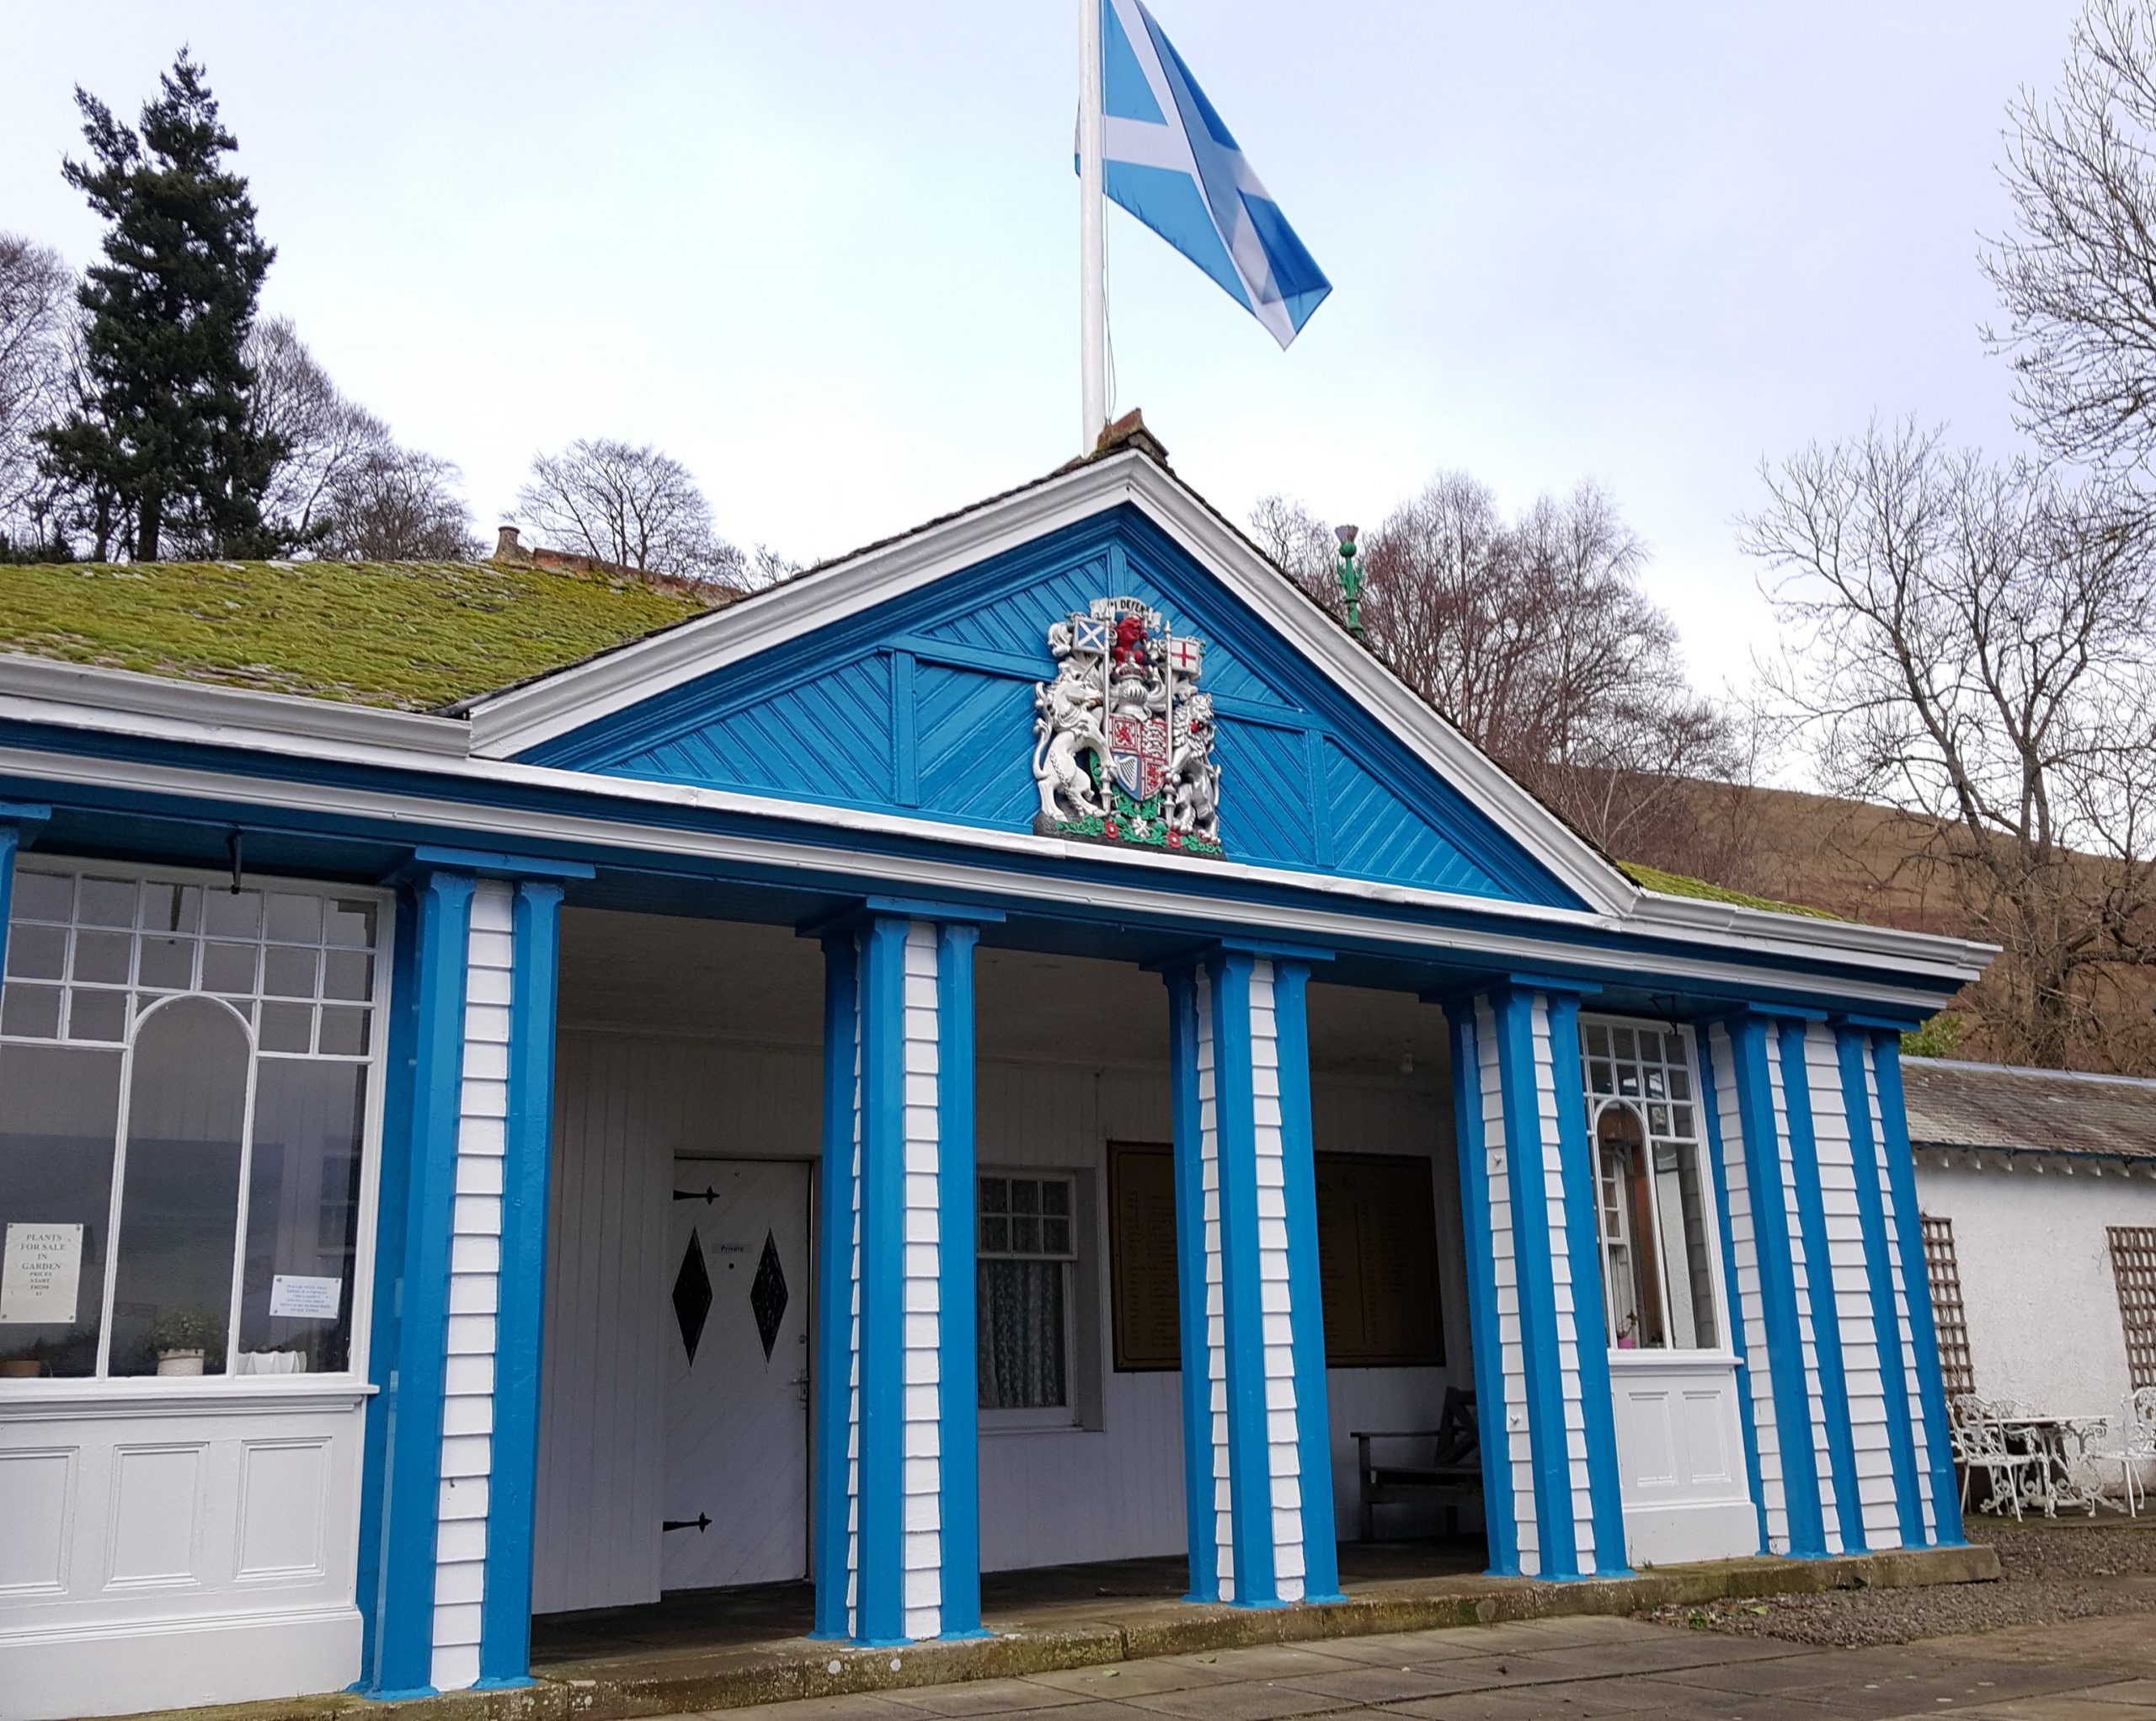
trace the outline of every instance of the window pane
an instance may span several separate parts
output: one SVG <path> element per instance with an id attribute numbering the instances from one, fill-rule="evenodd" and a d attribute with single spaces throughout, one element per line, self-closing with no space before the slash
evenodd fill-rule
<path id="1" fill-rule="evenodd" d="M 325 1007 L 322 1010 L 318 1051 L 329 1056 L 365 1056 L 369 1049 L 368 1013 L 366 1009 Z"/>
<path id="2" fill-rule="evenodd" d="M 137 886 L 134 881 L 86 877 L 81 880 L 77 911 L 78 922 L 88 926 L 131 928 L 136 924 Z"/>
<path id="3" fill-rule="evenodd" d="M 325 922 L 325 939 L 329 945 L 348 948 L 372 949 L 375 942 L 376 910 L 375 905 L 366 901 L 334 901 L 326 905 Z"/>
<path id="4" fill-rule="evenodd" d="M 361 1065 L 264 1060 L 258 1071 L 239 1346 L 239 1373 L 339 1371 L 348 1367 L 366 1071 Z"/>
<path id="5" fill-rule="evenodd" d="M 57 1039 L 62 991 L 57 987 L 35 986 L 10 981 L 5 987 L 4 997 L 0 999 L 0 1033 L 41 1039 Z"/>
<path id="6" fill-rule="evenodd" d="M 249 1050 L 246 1030 L 227 1007 L 202 997 L 185 997 L 157 1008 L 141 1023 L 134 1047 L 109 1369 L 116 1375 L 224 1371 Z"/>
<path id="7" fill-rule="evenodd" d="M 318 952 L 307 949 L 270 948 L 265 952 L 264 991 L 270 997 L 313 999 L 318 991 L 317 971 Z"/>
<path id="8" fill-rule="evenodd" d="M 76 933 L 71 978 L 78 982 L 125 985 L 130 978 L 129 970 L 133 941 L 131 933 L 82 930 Z"/>
<path id="9" fill-rule="evenodd" d="M 8 941 L 6 970 L 8 975 L 56 981 L 63 976 L 68 933 L 61 927 L 18 924 L 12 928 Z"/>
<path id="10" fill-rule="evenodd" d="M 1656 1149 L 1657 1178 L 1663 1260 L 1669 1285 L 1673 1331 L 1669 1342 L 1677 1348 L 1710 1349 L 1718 1343 L 1711 1268 L 1696 1147 L 1690 1142 L 1659 1146 Z"/>
<path id="11" fill-rule="evenodd" d="M 249 944 L 209 943 L 204 949 L 201 985 L 205 991 L 220 993 L 249 994 L 256 990 L 258 948 Z"/>
<path id="12" fill-rule="evenodd" d="M 152 882 L 142 886 L 142 927 L 147 933 L 194 933 L 200 928 L 202 893 L 198 885 Z"/>
<path id="13" fill-rule="evenodd" d="M 312 1029 L 312 1011 L 311 1006 L 265 1002 L 262 1007 L 260 1023 L 260 1045 L 264 1051 L 304 1054 L 310 1050 Z"/>
<path id="14" fill-rule="evenodd" d="M 189 990 L 193 986 L 195 942 L 189 938 L 146 936 L 140 948 L 138 984 L 147 989 L 175 991 Z"/>
<path id="15" fill-rule="evenodd" d="M 0 1045 L 0 1373 L 83 1377 L 94 1372 L 104 1291 L 105 1247 L 122 1066 L 120 1050 Z"/>
<path id="16" fill-rule="evenodd" d="M 272 894 L 267 900 L 267 937 L 272 940 L 313 944 L 321 942 L 323 915 L 321 898 L 307 895 Z"/>
<path id="17" fill-rule="evenodd" d="M 206 930 L 213 936 L 253 939 L 260 936 L 262 905 L 259 892 L 216 890 L 207 894 L 205 907 Z"/>
<path id="18" fill-rule="evenodd" d="M 1064 1301 L 1066 1269 L 1061 1263 L 1015 1260 L 982 1260 L 976 1264 L 979 1314 L 977 1355 L 979 1407 L 986 1409 L 1047 1408 L 1065 1405 Z"/>
<path id="19" fill-rule="evenodd" d="M 120 1042 L 125 1039 L 129 995 L 123 991 L 95 991 L 77 989 L 71 992 L 67 1037 L 75 1041 Z"/>
<path id="20" fill-rule="evenodd" d="M 11 916 L 17 920 L 29 919 L 64 924 L 72 918 L 73 881 L 72 876 L 51 874 L 19 869 L 13 883 Z"/>
<path id="21" fill-rule="evenodd" d="M 324 958 L 323 995 L 328 998 L 360 1002 L 370 1002 L 372 997 L 372 958 L 363 952 L 331 950 Z"/>
<path id="22" fill-rule="evenodd" d="M 1651 1185 L 1644 1167 L 1645 1144 L 1639 1117 L 1627 1107 L 1612 1106 L 1604 1113 L 1596 1128 L 1609 1344 L 1619 1349 L 1658 1348 L 1665 1344 Z"/>

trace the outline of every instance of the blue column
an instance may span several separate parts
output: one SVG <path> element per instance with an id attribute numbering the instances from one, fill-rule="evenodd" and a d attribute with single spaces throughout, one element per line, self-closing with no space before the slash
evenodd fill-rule
<path id="1" fill-rule="evenodd" d="M 855 1637 L 865 1644 L 884 1645 L 905 1642 L 903 1547 L 905 1436 L 905 949 L 908 922 L 894 917 L 875 917 L 861 928 L 859 1125 L 860 1347 L 856 1361 L 859 1380 L 857 1610 Z"/>
<path id="2" fill-rule="evenodd" d="M 1824 1214 L 1805 1050 L 1810 1022 L 1783 1019 L 1777 1024 L 1790 1148 L 1806 1268 L 1806 1283 L 1830 1469 L 1834 1485 L 1836 1515 L 1844 1552 L 1862 1552 L 1865 1547 L 1855 1469 L 1838 1313 Z"/>
<path id="3" fill-rule="evenodd" d="M 1523 1568 L 1514 1502 L 1500 1338 L 1499 1291 L 1494 1253 L 1490 1157 L 1483 1114 L 1480 1028 L 1473 997 L 1453 997 L 1444 1001 L 1449 1024 L 1456 1157 L 1461 1188 L 1463 1232 L 1474 1375 L 1480 1423 L 1483 1510 L 1490 1573 L 1494 1576 L 1519 1576 Z"/>
<path id="4" fill-rule="evenodd" d="M 814 1638 L 842 1640 L 849 1636 L 849 1433 L 853 1354 L 852 1257 L 855 1236 L 855 1051 L 859 984 L 858 951 L 851 927 L 829 932 L 822 939 L 825 965 L 822 1146 L 819 1186 L 819 1300 L 815 1350 L 814 1525 Z"/>
<path id="5" fill-rule="evenodd" d="M 1903 1547 L 1919 1547 L 1926 1542 L 1909 1414 L 1909 1382 L 1893 1288 L 1892 1259 L 1880 1180 L 1879 1147 L 1874 1131 L 1868 1069 L 1868 1037 L 1862 1029 L 1841 1023 L 1834 1028 L 1838 1071 L 1851 1146 L 1872 1313 L 1890 1443 L 1898 1525 Z"/>
<path id="6" fill-rule="evenodd" d="M 1908 1299 L 1915 1367 L 1919 1375 L 1930 1470 L 1935 1542 L 1945 1547 L 1965 1543 L 1935 1327 L 1900 1071 L 1898 1033 L 1888 1029 L 1872 1033 L 1870 1050 L 1881 1109 L 1890 1184 L 1894 1197 L 1903 1280 Z"/>
<path id="7" fill-rule="evenodd" d="M 992 911 L 874 898 L 818 931 L 825 949 L 825 1118 L 814 1417 L 815 1636 L 877 1645 L 979 1635 L 973 962 L 979 925 L 998 918 Z"/>
<path id="8" fill-rule="evenodd" d="M 1339 1584 L 1315 1173 L 1315 1147 L 1308 1054 L 1306 991 L 1310 969 L 1302 962 L 1282 961 L 1274 965 L 1274 991 L 1283 1176 L 1283 1187 L 1288 1229 L 1289 1291 L 1294 1317 L 1294 1375 L 1299 1427 L 1300 1504 L 1303 1520 L 1304 1601 L 1342 1600 Z"/>
<path id="9" fill-rule="evenodd" d="M 1187 1525 L 1193 1597 L 1258 1608 L 1337 1597 L 1321 1298 L 1317 1263 L 1305 991 L 1309 964 L 1324 953 L 1222 943 L 1170 968 Z M 1227 1545 L 1220 1546 L 1225 1494 Z"/>
<path id="10" fill-rule="evenodd" d="M 1596 1172 L 1588 1132 L 1577 995 L 1553 990 L 1545 993 L 1561 1157 L 1573 1319 L 1579 1358 L 1580 1387 L 1595 1547 L 1593 1573 L 1613 1576 L 1627 1573 L 1620 1480 L 1615 1444 L 1613 1387 L 1609 1363 Z"/>
<path id="11" fill-rule="evenodd" d="M 942 1637 L 984 1636 L 980 1623 L 978 1472 L 977 1292 L 974 1252 L 976 1194 L 974 955 L 979 929 L 972 924 L 946 922 L 937 928 L 938 1235 L 941 1267 L 940 1436 Z"/>
<path id="12" fill-rule="evenodd" d="M 1718 1235 L 1727 1301 L 1723 1315 L 1728 1341 L 1739 1368 L 1737 1392 L 1749 1496 L 1754 1504 L 1759 1533 L 1758 1553 L 1769 1552 L 1768 1518 L 1753 1396 L 1747 1374 L 1755 1363 L 1749 1358 L 1720 1113 L 1718 1080 L 1710 1034 L 1703 1029 L 1694 1035 L 1699 1063 L 1699 1108 L 1703 1118 L 1708 1164 L 1718 1221 Z M 1755 1366 L 1765 1367 L 1764 1357 Z"/>
<path id="13" fill-rule="evenodd" d="M 1763 1320 L 1768 1337 L 1769 1357 L 1751 1359 L 1752 1367 L 1769 1367 L 1789 1532 L 1789 1553 L 1795 1558 L 1824 1558 L 1827 1551 L 1808 1387 L 1806 1381 L 1790 1243 L 1798 1222 L 1786 1200 L 1781 1159 L 1781 1125 L 1774 1107 L 1769 1063 L 1770 1022 L 1749 1013 L 1733 1017 L 1726 1024 L 1741 1121 L 1758 1263 Z"/>
<path id="14" fill-rule="evenodd" d="M 527 880 L 518 883 L 512 911 L 514 945 L 501 1248 L 479 1686 L 528 1685 L 534 1521 L 553 1117 L 554 1062 L 558 968 L 558 911 L 564 890 L 558 882 Z"/>
<path id="15" fill-rule="evenodd" d="M 1214 1603 L 1220 1600 L 1209 1369 L 1210 1353 L 1205 1205 L 1209 1198 L 1201 1142 L 1197 970 L 1184 965 L 1165 971 L 1169 999 L 1174 1188 L 1188 1590 L 1185 1600 Z"/>
<path id="16" fill-rule="evenodd" d="M 382 1697 L 431 1694 L 436 1545 L 449 1287 L 470 911 L 475 881 L 471 873 L 436 869 L 424 874 L 414 885 L 416 924 L 408 963 L 414 1012 L 399 1035 L 407 1061 L 389 1075 L 396 1095 L 390 1111 L 406 1136 L 387 1154 L 400 1162 L 401 1202 L 381 1201 L 371 1371 L 379 1391 L 370 1404 L 361 1603 L 371 1626 L 360 1688 Z"/>

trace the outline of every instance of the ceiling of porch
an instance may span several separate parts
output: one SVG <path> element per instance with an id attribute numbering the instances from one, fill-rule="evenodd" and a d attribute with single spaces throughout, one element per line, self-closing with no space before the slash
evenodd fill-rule
<path id="1" fill-rule="evenodd" d="M 572 908 L 563 917 L 560 1021 L 564 1029 L 813 1047 L 821 1042 L 822 961 L 816 945 L 785 928 L 743 922 Z M 989 948 L 979 952 L 977 971 L 977 1048 L 981 1057 L 1009 1061 L 1160 1065 L 1166 1060 L 1166 1002 L 1161 980 L 1130 964 Z M 1313 984 L 1309 1008 L 1313 1066 L 1341 1074 L 1394 1075 L 1442 1069 L 1445 1056 L 1443 1013 L 1406 993 Z"/>

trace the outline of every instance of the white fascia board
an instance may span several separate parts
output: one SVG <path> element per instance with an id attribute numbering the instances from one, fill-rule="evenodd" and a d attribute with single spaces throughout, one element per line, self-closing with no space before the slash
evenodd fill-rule
<path id="1" fill-rule="evenodd" d="M 1178 481 L 1147 457 L 1130 452 L 1087 465 L 693 622 L 472 707 L 473 753 L 504 758 L 807 633 L 892 599 L 1128 501 L 1134 505 L 1421 759 L 1593 907 L 1612 914 L 1630 911 L 1642 894 L 1625 876 L 1524 790 L 1359 645 Z"/>
<path id="2" fill-rule="evenodd" d="M 288 694 L 189 681 L 113 668 L 73 665 L 18 655 L 0 655 L 0 697 L 9 714 L 83 727 L 102 727 L 99 719 L 120 715 L 167 719 L 186 726 L 194 739 L 257 746 L 256 736 L 365 746 L 443 757 L 462 757 L 469 749 L 470 725 L 458 719 Z"/>
<path id="3" fill-rule="evenodd" d="M 1230 863 L 1193 864 L 1132 849 L 948 826 L 674 784 L 594 778 L 584 773 L 494 761 L 401 762 L 444 778 L 441 795 L 292 783 L 280 778 L 27 750 L 0 749 L 0 768 L 50 782 L 255 804 L 270 816 L 281 810 L 446 825 L 476 833 L 541 845 L 571 842 L 616 849 L 627 857 L 680 857 L 880 881 L 904 895 L 989 895 L 1022 902 L 1084 903 L 1141 921 L 1168 914 L 1212 922 L 1225 935 L 1273 935 L 1300 942 L 1388 943 L 1493 967 L 1541 969 L 1561 959 L 1679 985 L 1700 978 L 1779 990 L 1808 983 L 1803 973 L 1756 965 L 1753 959 L 1832 960 L 1956 986 L 1982 973 L 1983 949 L 1965 941 L 1852 927 L 1845 946 L 1822 951 L 1808 936 L 1819 922 L 1759 913 L 1741 936 L 1671 928 L 1657 934 L 1684 949 L 1646 953 L 1521 936 L 1495 927 L 1460 928 L 1417 918 L 1371 918 L 1327 906 L 1326 898 L 1382 904 L 1406 914 L 1469 911 L 1580 933 L 1647 931 L 1617 917 L 1545 909 L 1319 875 L 1298 876 Z M 613 804 L 590 817 L 475 804 L 456 794 L 457 785 L 481 782 L 543 787 Z M 690 830 L 639 821 L 639 804 L 736 814 L 786 823 L 803 837 Z M 1288 905 L 1220 902 L 1177 888 L 1214 875 L 1258 880 L 1306 891 L 1306 900 Z M 1836 979 L 1833 989 L 1853 1002 L 1927 1010 L 1936 1007 L 1935 992 L 1883 975 L 1876 981 Z M 868 852 L 845 841 L 851 832 L 930 837 L 979 855 L 926 858 Z M 995 866 L 999 852 L 1014 859 L 1064 858 L 1106 863 L 1129 880 L 1054 879 Z"/>

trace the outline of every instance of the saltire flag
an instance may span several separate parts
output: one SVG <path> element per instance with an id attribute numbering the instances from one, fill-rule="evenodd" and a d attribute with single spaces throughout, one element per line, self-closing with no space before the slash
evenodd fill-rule
<path id="1" fill-rule="evenodd" d="M 1283 216 L 1187 67 L 1141 0 L 1098 0 L 1102 11 L 1103 190 L 1113 199 L 1188 258 L 1254 315 L 1285 349 L 1330 291 L 1331 284 Z"/>

